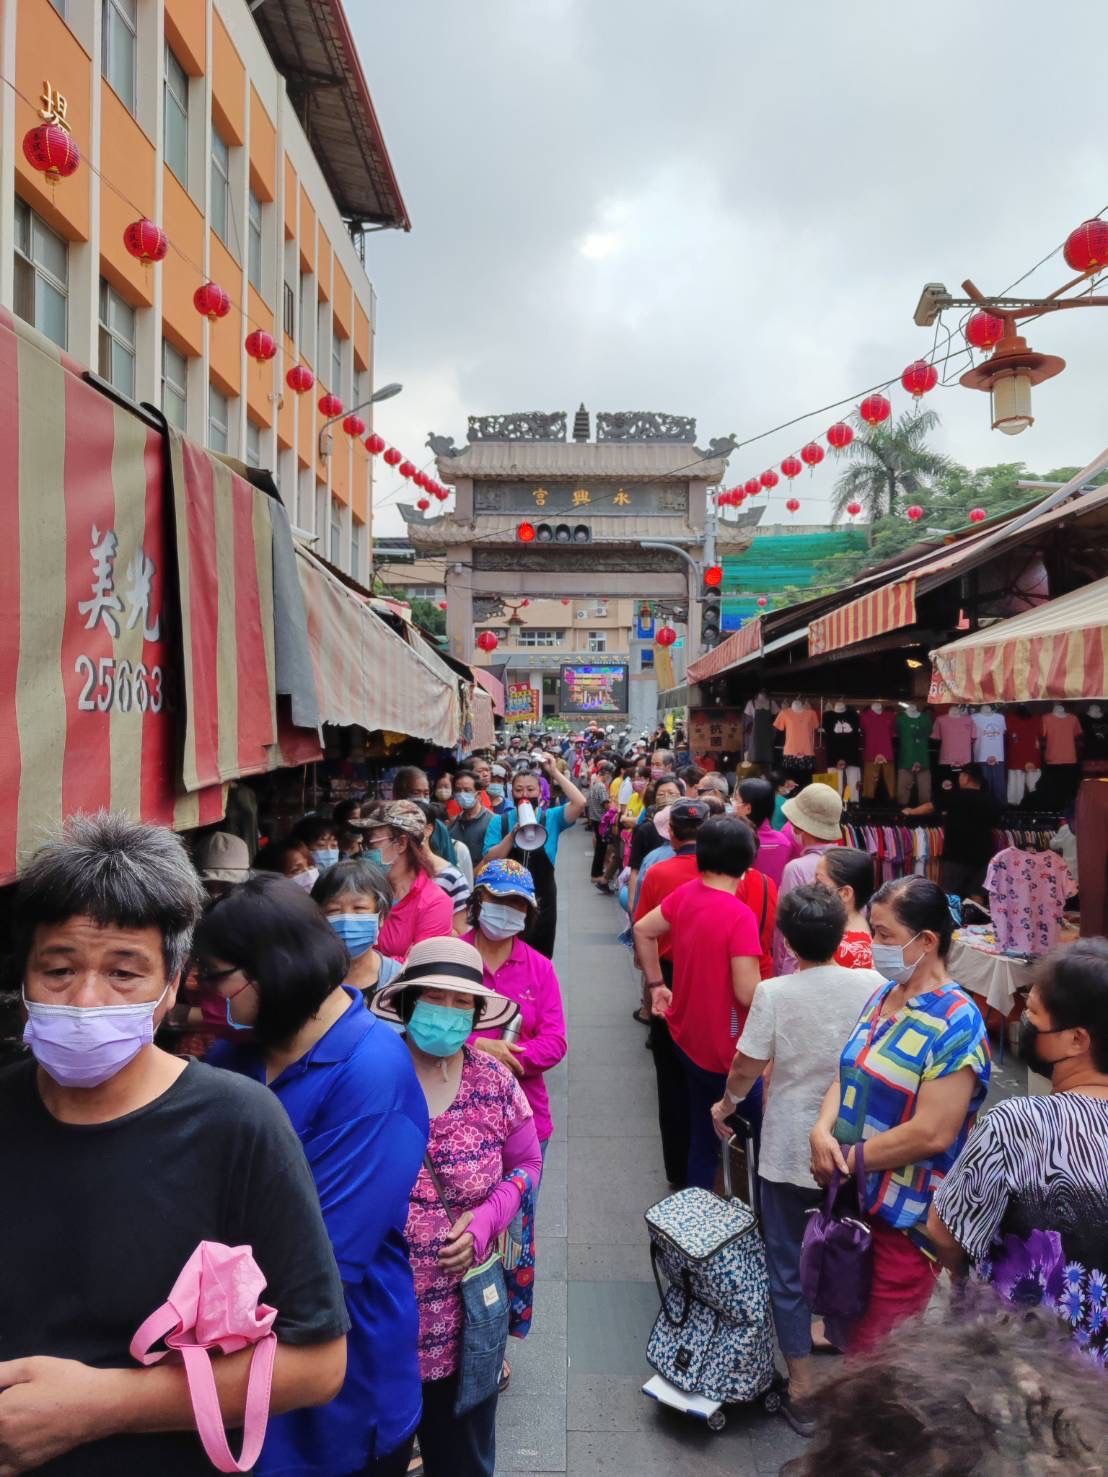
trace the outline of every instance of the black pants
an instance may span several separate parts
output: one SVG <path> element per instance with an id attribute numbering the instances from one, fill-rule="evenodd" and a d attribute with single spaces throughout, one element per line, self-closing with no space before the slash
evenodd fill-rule
<path id="1" fill-rule="evenodd" d="M 422 1383 L 423 1411 L 418 1431 L 420 1450 L 426 1477 L 493 1477 L 495 1469 L 495 1430 L 497 1393 L 462 1417 L 454 1416 L 457 1380 L 453 1375 L 444 1379 Z"/>
<path id="2" fill-rule="evenodd" d="M 651 1016 L 650 1037 L 657 1084 L 658 1116 L 666 1178 L 671 1185 L 684 1188 L 687 1184 L 690 1125 L 690 1105 L 685 1075 L 664 1018 Z M 672 963 L 662 959 L 661 968 L 666 984 L 672 986 Z"/>
<path id="3" fill-rule="evenodd" d="M 357 1477 L 405 1477 L 413 1448 L 415 1438 L 414 1434 L 392 1452 L 369 1464 Z"/>
<path id="4" fill-rule="evenodd" d="M 597 833 L 594 837 L 594 848 L 591 869 L 591 881 L 599 880 L 604 873 L 605 861 L 608 843 L 607 839 L 603 839 Z"/>

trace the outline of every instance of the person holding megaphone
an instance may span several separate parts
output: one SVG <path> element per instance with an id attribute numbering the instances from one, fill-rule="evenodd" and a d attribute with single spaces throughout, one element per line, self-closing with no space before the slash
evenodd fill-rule
<path id="1" fill-rule="evenodd" d="M 557 891 L 555 869 L 560 834 L 574 824 L 586 807 L 586 799 L 567 774 L 561 774 L 550 754 L 542 753 L 535 758 L 553 794 L 559 791 L 564 798 L 560 803 L 545 808 L 542 804 L 540 781 L 538 773 L 525 771 L 516 774 L 512 781 L 512 806 L 502 815 L 492 817 L 485 833 L 484 860 L 513 859 L 527 868 L 534 879 L 538 912 L 524 933 L 524 941 L 549 959 L 553 957 L 557 919 Z"/>

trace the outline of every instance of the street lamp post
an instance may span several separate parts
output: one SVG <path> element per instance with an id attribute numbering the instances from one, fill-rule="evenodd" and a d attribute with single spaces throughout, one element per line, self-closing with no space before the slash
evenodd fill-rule
<path id="1" fill-rule="evenodd" d="M 333 449 L 333 440 L 329 434 L 329 429 L 335 422 L 377 403 L 394 397 L 402 391 L 403 385 L 397 382 L 390 382 L 374 393 L 368 400 L 325 421 L 319 431 L 319 453 L 322 459 L 330 456 Z"/>

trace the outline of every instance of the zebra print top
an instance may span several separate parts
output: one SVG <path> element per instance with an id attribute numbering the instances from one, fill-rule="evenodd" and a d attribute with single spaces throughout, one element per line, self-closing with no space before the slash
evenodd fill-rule
<path id="1" fill-rule="evenodd" d="M 1019 1097 L 999 1103 L 981 1121 L 934 1198 L 937 1214 L 986 1278 L 1009 1300 L 1026 1305 L 1048 1303 L 1068 1322 L 1075 1341 L 1102 1365 L 1108 1363 L 1108 1101 L 1065 1091 L 1047 1096 Z"/>

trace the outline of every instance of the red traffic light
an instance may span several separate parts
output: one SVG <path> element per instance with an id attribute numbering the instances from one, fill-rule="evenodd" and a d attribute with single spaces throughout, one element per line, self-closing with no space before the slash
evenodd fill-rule
<path id="1" fill-rule="evenodd" d="M 717 588 L 722 584 L 723 572 L 722 566 L 716 565 L 706 567 L 703 574 L 703 580 L 706 587 L 713 588 Z"/>
<path id="2" fill-rule="evenodd" d="M 517 541 L 529 543 L 535 540 L 536 536 L 536 530 L 534 526 L 528 522 L 522 522 L 517 526 L 516 533 Z"/>

